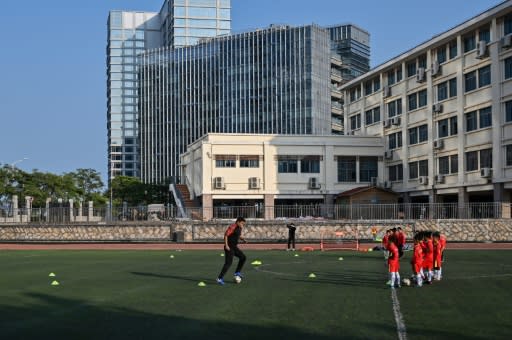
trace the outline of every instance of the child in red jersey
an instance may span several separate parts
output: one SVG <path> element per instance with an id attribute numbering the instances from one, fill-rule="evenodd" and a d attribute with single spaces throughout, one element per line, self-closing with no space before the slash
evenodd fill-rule
<path id="1" fill-rule="evenodd" d="M 413 274 L 415 278 L 417 286 L 421 287 L 423 283 L 423 272 L 422 268 L 423 264 L 423 251 L 421 245 L 421 240 L 417 237 L 415 237 L 414 242 L 414 249 L 413 256 L 411 262 Z"/>
<path id="2" fill-rule="evenodd" d="M 424 241 L 423 241 L 425 245 L 424 252 L 423 268 L 426 273 L 426 283 L 430 284 L 432 282 L 433 276 L 434 254 L 434 248 L 432 238 L 432 232 L 426 232 L 425 235 Z"/>
<path id="3" fill-rule="evenodd" d="M 394 241 L 391 237 L 388 242 L 389 257 L 388 258 L 388 269 L 390 277 L 390 284 L 391 288 L 397 287 L 401 287 L 399 270 L 400 266 L 399 261 L 399 256 L 398 249 Z"/>
<path id="4" fill-rule="evenodd" d="M 397 243 L 397 247 L 399 252 L 399 256 L 400 258 L 402 257 L 404 253 L 403 250 L 406 240 L 404 232 L 403 232 L 401 227 L 398 227 L 396 232 L 395 234 Z"/>
<path id="5" fill-rule="evenodd" d="M 433 232 L 434 252 L 434 280 L 440 281 L 442 276 L 442 271 L 443 253 L 446 246 L 446 237 L 438 232 Z"/>
<path id="6" fill-rule="evenodd" d="M 392 231 L 388 229 L 382 239 L 382 244 L 384 256 L 385 259 L 387 260 L 389 256 L 388 245 L 389 241 Z"/>

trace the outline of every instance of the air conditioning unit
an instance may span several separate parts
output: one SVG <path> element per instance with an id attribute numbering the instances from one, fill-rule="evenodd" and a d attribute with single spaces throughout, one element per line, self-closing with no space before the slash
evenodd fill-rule
<path id="1" fill-rule="evenodd" d="M 435 182 L 438 183 L 444 183 L 445 177 L 445 175 L 441 174 L 439 174 L 435 176 Z"/>
<path id="2" fill-rule="evenodd" d="M 392 182 L 390 181 L 385 181 L 384 184 L 384 188 L 388 189 L 392 188 Z"/>
<path id="3" fill-rule="evenodd" d="M 371 178 L 370 182 L 371 186 L 377 186 L 378 184 L 378 177 L 371 177 Z"/>
<path id="4" fill-rule="evenodd" d="M 260 187 L 260 179 L 257 177 L 250 177 L 249 180 L 249 189 L 259 189 Z"/>
<path id="5" fill-rule="evenodd" d="M 436 76 L 441 75 L 441 66 L 440 66 L 438 61 L 436 60 L 432 63 L 431 68 L 431 75 L 435 77 Z"/>
<path id="6" fill-rule="evenodd" d="M 433 141 L 433 145 L 434 149 L 440 149 L 444 148 L 444 141 L 442 140 L 437 139 Z"/>
<path id="7" fill-rule="evenodd" d="M 392 159 L 393 157 L 393 150 L 387 150 L 386 152 L 385 150 L 384 158 L 387 159 Z"/>
<path id="8" fill-rule="evenodd" d="M 416 81 L 419 82 L 424 82 L 425 80 L 425 68 L 421 67 L 417 69 L 416 77 Z"/>
<path id="9" fill-rule="evenodd" d="M 217 189 L 225 189 L 224 177 L 214 177 L 214 182 L 213 180 L 214 188 Z"/>
<path id="10" fill-rule="evenodd" d="M 422 185 L 428 185 L 428 177 L 426 176 L 420 176 L 419 179 L 419 184 Z"/>
<path id="11" fill-rule="evenodd" d="M 384 86 L 383 89 L 383 97 L 386 98 L 391 96 L 391 87 L 388 86 Z"/>
<path id="12" fill-rule="evenodd" d="M 480 176 L 483 178 L 491 178 L 492 176 L 492 169 L 490 168 L 481 168 L 480 171 Z"/>
<path id="13" fill-rule="evenodd" d="M 502 48 L 508 48 L 512 47 L 512 34 L 507 34 L 509 35 L 504 36 L 502 40 Z"/>
<path id="14" fill-rule="evenodd" d="M 401 122 L 401 121 L 400 117 L 394 116 L 396 117 L 391 118 L 391 124 L 394 125 L 399 126 Z"/>
<path id="15" fill-rule="evenodd" d="M 320 189 L 321 186 L 319 182 L 318 178 L 314 177 L 310 177 L 312 178 L 309 178 L 309 184 L 308 182 L 309 189 Z"/>
<path id="16" fill-rule="evenodd" d="M 435 113 L 442 113 L 443 109 L 443 105 L 439 103 L 435 103 L 437 104 L 433 104 L 432 111 Z"/>
<path id="17" fill-rule="evenodd" d="M 477 47 L 477 51 L 476 58 L 478 59 L 482 59 L 488 56 L 488 52 L 487 43 L 485 40 L 482 40 L 478 42 Z"/>
<path id="18" fill-rule="evenodd" d="M 389 128 L 391 125 L 391 121 L 390 119 L 387 119 L 383 120 L 383 127 L 385 128 Z"/>

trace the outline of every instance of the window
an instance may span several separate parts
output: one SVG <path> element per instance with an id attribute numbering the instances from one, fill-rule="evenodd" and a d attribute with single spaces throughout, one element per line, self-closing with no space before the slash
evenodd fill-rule
<path id="1" fill-rule="evenodd" d="M 506 145 L 506 166 L 512 166 L 512 144 L 508 144 L 510 145 Z"/>
<path id="2" fill-rule="evenodd" d="M 298 159 L 296 158 L 290 158 L 286 157 L 284 158 L 279 158 L 278 161 L 278 173 L 297 173 L 298 171 Z"/>
<path id="3" fill-rule="evenodd" d="M 467 132 L 475 130 L 478 128 L 477 125 L 477 112 L 475 111 L 470 112 L 466 113 L 466 130 Z"/>
<path id="4" fill-rule="evenodd" d="M 492 125 L 492 116 L 491 107 L 486 107 L 488 108 L 481 109 L 479 112 L 479 122 L 480 126 L 478 127 L 483 128 L 488 127 Z"/>
<path id="5" fill-rule="evenodd" d="M 478 153 L 477 151 L 473 151 L 471 152 L 466 152 L 466 171 L 474 171 L 478 169 Z"/>
<path id="6" fill-rule="evenodd" d="M 428 160 L 422 160 L 418 162 L 419 175 L 422 176 L 428 176 Z"/>
<path id="7" fill-rule="evenodd" d="M 491 84 L 491 80 L 490 65 L 487 65 L 475 71 L 468 72 L 464 75 L 465 79 L 465 92 L 471 91 L 476 89 L 478 83 L 478 87 L 486 86 Z"/>
<path id="8" fill-rule="evenodd" d="M 423 142 L 428 141 L 428 127 L 426 124 L 419 127 L 418 128 L 418 139 L 419 143 Z"/>
<path id="9" fill-rule="evenodd" d="M 310 156 L 308 157 L 304 157 L 301 161 L 301 173 L 320 173 L 320 158 L 317 156 Z"/>
<path id="10" fill-rule="evenodd" d="M 439 169 L 438 172 L 440 174 L 453 174 L 458 172 L 458 155 L 452 155 L 450 156 L 440 157 L 438 160 Z"/>
<path id="11" fill-rule="evenodd" d="M 389 118 L 402 114 L 402 102 L 401 98 L 394 101 L 388 103 L 388 117 L 391 117 Z"/>
<path id="12" fill-rule="evenodd" d="M 236 166 L 236 156 L 232 155 L 215 155 L 215 163 L 217 168 L 235 168 Z"/>
<path id="13" fill-rule="evenodd" d="M 437 87 L 437 100 L 440 101 L 444 100 L 448 98 L 455 97 L 457 94 L 457 87 L 456 78 L 454 78 L 447 81 L 438 84 Z"/>
<path id="14" fill-rule="evenodd" d="M 490 31 L 489 27 L 484 27 L 479 29 L 479 41 L 486 41 L 488 44 L 490 41 Z"/>
<path id="15" fill-rule="evenodd" d="M 473 33 L 469 35 L 468 35 L 463 38 L 463 49 L 464 53 L 474 50 L 476 47 L 476 42 L 474 33 Z"/>
<path id="16" fill-rule="evenodd" d="M 479 110 L 466 113 L 466 130 L 467 132 L 483 128 L 488 127 L 492 125 L 492 112 L 491 107 L 487 107 Z"/>
<path id="17" fill-rule="evenodd" d="M 491 80 L 490 65 L 483 67 L 478 70 L 478 79 L 479 87 L 481 87 L 492 84 L 491 83 Z"/>
<path id="18" fill-rule="evenodd" d="M 377 157 L 360 157 L 359 161 L 360 165 L 360 172 L 359 174 L 360 178 L 360 182 L 370 182 L 372 177 L 378 177 L 378 161 Z"/>
<path id="19" fill-rule="evenodd" d="M 406 64 L 407 73 L 407 77 L 415 76 L 416 74 L 416 62 L 415 60 Z"/>
<path id="20" fill-rule="evenodd" d="M 395 84 L 396 80 L 395 75 L 395 70 L 392 70 L 387 72 L 388 85 L 392 85 Z"/>
<path id="21" fill-rule="evenodd" d="M 350 124 L 351 130 L 355 130 L 360 129 L 361 125 L 361 116 L 362 115 L 358 114 L 357 115 L 350 117 Z"/>
<path id="22" fill-rule="evenodd" d="M 376 123 L 380 121 L 380 107 L 375 107 L 377 108 L 374 108 L 365 112 L 365 123 L 366 125 L 370 125 L 374 123 Z"/>
<path id="23" fill-rule="evenodd" d="M 458 41 L 454 40 L 449 43 L 449 58 L 452 59 L 456 57 L 457 57 L 458 51 L 457 46 L 457 42 Z"/>
<path id="24" fill-rule="evenodd" d="M 380 88 L 380 78 L 374 78 L 374 79 L 366 81 L 364 84 L 365 95 L 369 95 L 379 90 Z"/>
<path id="25" fill-rule="evenodd" d="M 418 178 L 418 162 L 412 162 L 410 163 L 409 164 L 409 177 L 410 179 L 414 179 Z"/>
<path id="26" fill-rule="evenodd" d="M 359 87 L 355 87 L 351 89 L 350 90 L 350 101 L 353 102 L 360 99 L 361 97 L 361 88 Z"/>
<path id="27" fill-rule="evenodd" d="M 403 164 L 396 164 L 398 165 L 390 166 L 388 167 L 389 179 L 391 181 L 396 181 L 403 180 Z"/>
<path id="28" fill-rule="evenodd" d="M 507 122 L 511 122 L 512 120 L 512 100 L 510 101 L 505 102 L 505 121 Z"/>
<path id="29" fill-rule="evenodd" d="M 468 92 L 473 90 L 477 88 L 476 75 L 476 71 L 472 71 L 464 75 L 465 79 L 465 91 Z"/>
<path id="30" fill-rule="evenodd" d="M 417 128 L 412 128 L 410 129 L 409 130 L 409 145 L 417 144 L 418 142 L 418 135 Z"/>
<path id="31" fill-rule="evenodd" d="M 415 92 L 414 94 L 408 95 L 408 110 L 411 111 L 416 109 L 417 107 L 417 95 Z"/>
<path id="32" fill-rule="evenodd" d="M 240 159 L 240 168 L 259 168 L 259 156 L 250 156 L 252 155 L 242 156 L 241 154 Z"/>
<path id="33" fill-rule="evenodd" d="M 338 157 L 337 164 L 337 172 L 338 182 L 356 182 L 356 157 Z"/>
<path id="34" fill-rule="evenodd" d="M 443 63 L 447 60 L 446 51 L 446 47 L 445 45 L 437 49 L 437 60 L 439 64 Z"/>
<path id="35" fill-rule="evenodd" d="M 438 121 L 438 138 L 441 138 L 457 134 L 457 116 L 445 119 Z"/>
<path id="36" fill-rule="evenodd" d="M 421 126 L 409 129 L 409 145 L 411 145 L 427 141 L 428 139 L 428 127 L 426 124 Z"/>
<path id="37" fill-rule="evenodd" d="M 453 78 L 448 81 L 449 83 L 449 98 L 457 96 L 457 79 L 455 78 Z"/>
<path id="38" fill-rule="evenodd" d="M 388 148 L 391 149 L 401 148 L 402 146 L 402 132 L 399 132 L 395 133 L 388 135 Z"/>
<path id="39" fill-rule="evenodd" d="M 418 92 L 408 95 L 408 109 L 409 111 L 426 106 L 427 104 L 427 90 L 422 90 Z"/>
<path id="40" fill-rule="evenodd" d="M 492 168 L 492 149 L 485 149 L 479 151 L 480 159 L 480 168 Z"/>
<path id="41" fill-rule="evenodd" d="M 504 29 L 504 35 L 506 35 L 512 33 L 512 14 L 511 14 L 504 16 L 504 23 L 503 21 Z"/>
<path id="42" fill-rule="evenodd" d="M 505 79 L 509 79 L 512 78 L 512 57 L 509 57 L 504 60 L 504 65 Z"/>

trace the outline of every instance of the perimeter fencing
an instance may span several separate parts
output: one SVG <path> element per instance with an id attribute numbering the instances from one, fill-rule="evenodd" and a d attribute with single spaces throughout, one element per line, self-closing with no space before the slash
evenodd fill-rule
<path id="1" fill-rule="evenodd" d="M 110 208 L 106 207 L 84 207 L 80 209 L 75 207 L 23 208 L 0 208 L 0 223 L 50 223 L 57 224 L 66 223 L 99 222 L 118 223 L 132 221 L 170 221 L 180 219 L 203 220 L 205 216 L 210 216 L 214 219 L 234 219 L 240 216 L 251 219 L 265 219 L 265 212 L 273 211 L 273 219 L 314 219 L 337 220 L 391 220 L 402 219 L 406 220 L 463 219 L 496 219 L 511 218 L 511 203 L 491 202 L 489 203 L 468 203 L 464 204 L 452 203 L 371 204 L 362 204 L 340 205 L 336 204 L 288 205 L 265 206 L 261 205 L 247 206 L 221 206 L 208 209 L 204 208 L 184 208 L 184 213 L 180 213 L 176 206 L 155 205 L 131 207 L 123 206 Z"/>

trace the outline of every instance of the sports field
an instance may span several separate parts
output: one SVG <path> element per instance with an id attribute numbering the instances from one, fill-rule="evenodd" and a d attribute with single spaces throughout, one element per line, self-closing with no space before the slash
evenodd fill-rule
<path id="1" fill-rule="evenodd" d="M 245 275 L 242 284 L 235 284 L 231 279 L 236 261 L 228 273 L 225 286 L 218 286 L 214 280 L 224 262 L 220 250 L 146 251 L 96 250 L 69 250 L 0 251 L 0 332 L 2 339 L 299 339 L 467 339 L 510 339 L 512 335 L 512 250 L 447 250 L 443 281 L 421 288 L 407 287 L 392 289 L 385 285 L 387 278 L 386 268 L 381 252 L 296 252 L 247 250 L 248 261 L 243 271 Z M 406 253 L 401 270 L 402 277 L 410 275 L 409 261 L 410 253 Z M 250 263 L 259 259 L 263 265 L 256 267 Z M 59 285 L 51 286 L 52 281 L 57 281 Z M 197 286 L 203 280 L 205 287 Z"/>

